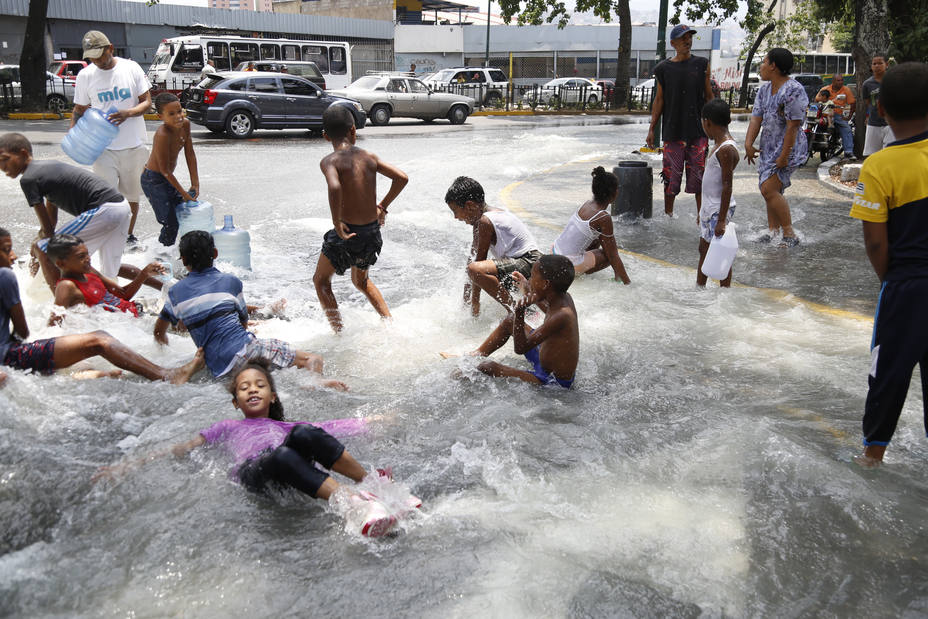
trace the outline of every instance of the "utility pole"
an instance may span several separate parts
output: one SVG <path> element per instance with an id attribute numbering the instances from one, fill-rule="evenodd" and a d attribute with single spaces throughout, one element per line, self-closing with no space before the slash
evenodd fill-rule
<path id="1" fill-rule="evenodd" d="M 490 32 L 490 12 L 491 4 L 492 0 L 488 0 L 487 20 L 486 37 L 486 41 L 485 62 L 484 66 L 489 68 L 489 54 Z"/>
<path id="2" fill-rule="evenodd" d="M 668 10 L 668 0 L 660 0 L 657 40 L 656 58 L 657 64 L 666 58 L 666 29 Z M 655 148 L 659 149 L 661 142 L 661 123 L 659 119 L 655 126 L 655 140 L 654 142 Z M 655 84 L 653 89 L 651 102 L 652 106 L 657 90 L 657 84 L 655 79 Z"/>

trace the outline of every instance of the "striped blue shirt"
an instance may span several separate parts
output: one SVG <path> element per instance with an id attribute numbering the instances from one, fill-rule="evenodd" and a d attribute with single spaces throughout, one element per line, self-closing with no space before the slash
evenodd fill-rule
<path id="1" fill-rule="evenodd" d="M 202 271 L 194 271 L 170 288 L 167 300 L 160 314 L 161 318 L 175 325 L 182 320 L 196 345 L 204 349 L 206 364 L 214 376 L 220 376 L 229 370 L 236 356 L 254 336 L 245 329 L 242 322 L 247 320 L 247 308 L 244 300 L 242 282 L 233 275 L 220 272 L 214 266 Z"/>

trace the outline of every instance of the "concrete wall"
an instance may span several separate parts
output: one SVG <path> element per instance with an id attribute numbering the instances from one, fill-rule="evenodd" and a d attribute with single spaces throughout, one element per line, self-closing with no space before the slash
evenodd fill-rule
<path id="1" fill-rule="evenodd" d="M 381 0 L 314 0 L 310 2 L 304 2 L 300 0 L 274 2 L 273 9 L 275 13 L 295 13 L 307 15 L 319 15 L 360 19 L 367 19 L 392 22 L 394 17 L 392 2 Z"/>

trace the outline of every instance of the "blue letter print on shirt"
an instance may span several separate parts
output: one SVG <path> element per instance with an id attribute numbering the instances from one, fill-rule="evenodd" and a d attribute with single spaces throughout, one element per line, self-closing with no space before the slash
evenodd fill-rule
<path id="1" fill-rule="evenodd" d="M 131 98 L 131 93 L 129 88 L 124 88 L 114 87 L 112 91 L 106 91 L 98 93 L 98 97 L 101 103 L 111 102 L 115 102 L 118 100 L 123 100 Z"/>

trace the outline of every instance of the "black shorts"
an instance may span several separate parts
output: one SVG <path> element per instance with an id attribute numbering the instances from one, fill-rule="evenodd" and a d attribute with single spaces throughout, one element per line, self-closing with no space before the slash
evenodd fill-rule
<path id="1" fill-rule="evenodd" d="M 379 223 L 375 221 L 368 224 L 360 225 L 347 224 L 349 231 L 356 235 L 346 240 L 341 238 L 333 228 L 325 234 L 321 253 L 326 256 L 332 264 L 337 274 L 342 275 L 350 268 L 355 267 L 362 270 L 366 270 L 376 262 L 382 246 L 382 240 Z"/>

